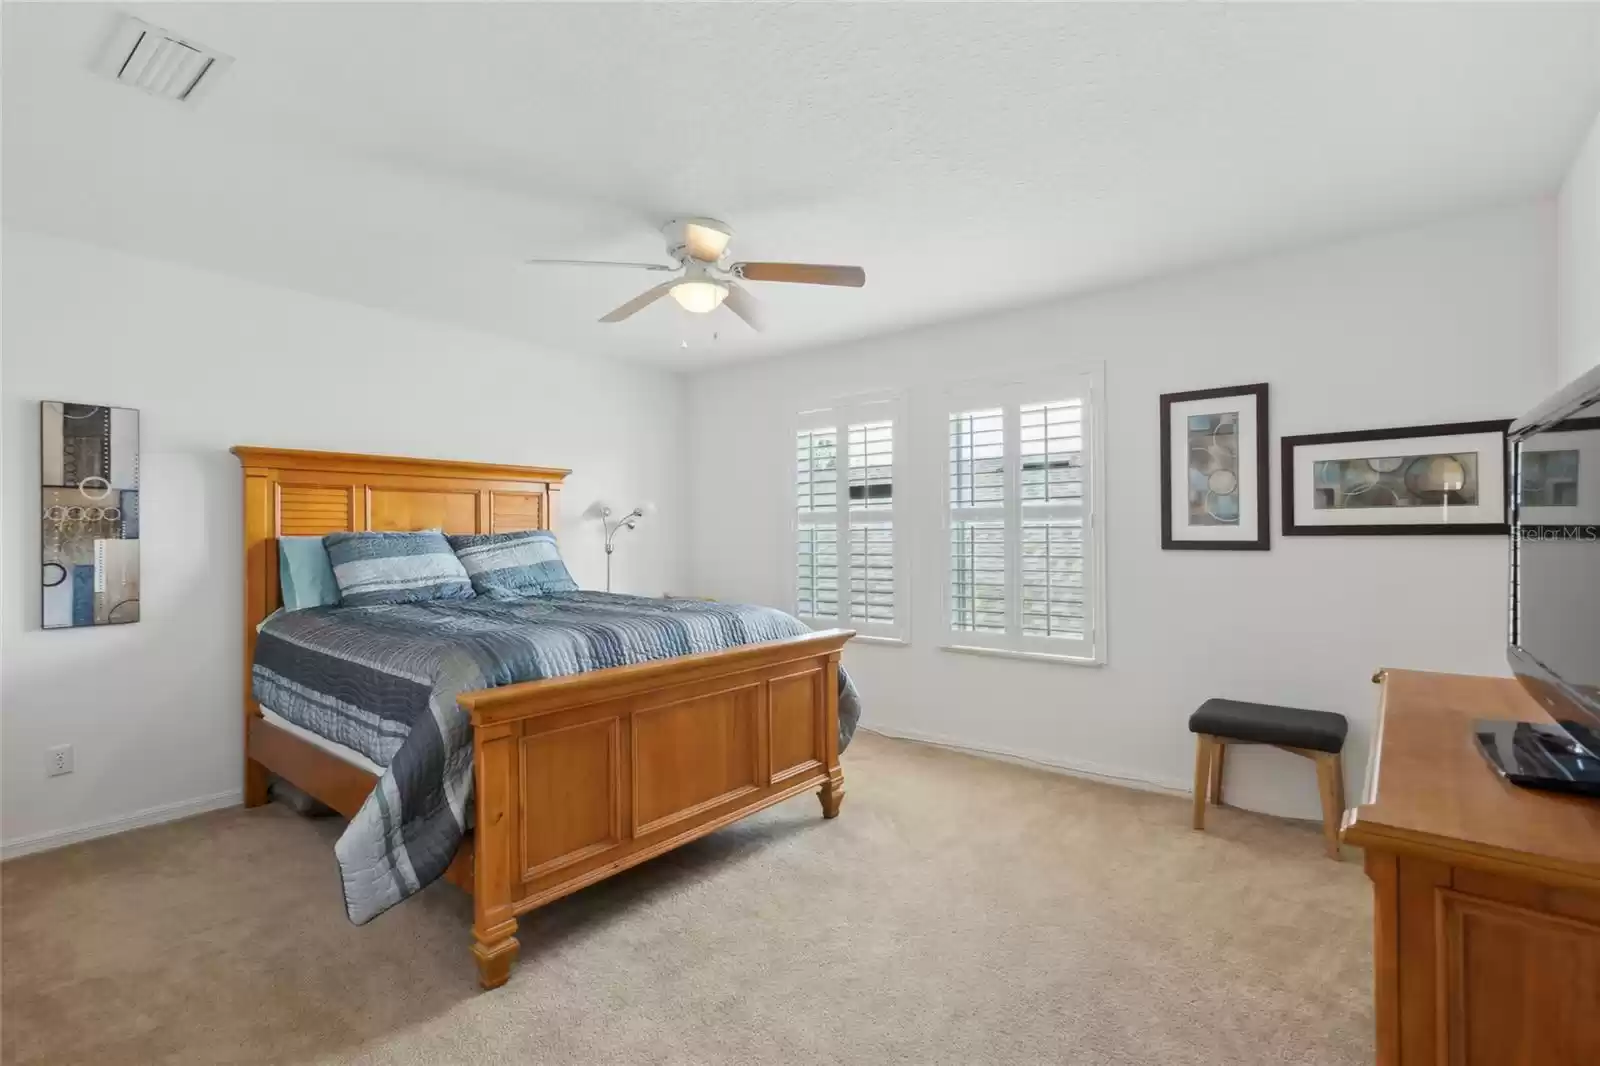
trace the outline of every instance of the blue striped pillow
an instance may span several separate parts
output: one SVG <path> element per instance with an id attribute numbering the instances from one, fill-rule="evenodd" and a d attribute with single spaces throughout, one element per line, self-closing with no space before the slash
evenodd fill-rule
<path id="1" fill-rule="evenodd" d="M 578 587 L 564 564 L 554 535 L 544 529 L 502 534 L 449 536 L 449 543 L 470 577 L 472 586 L 478 594 L 498 599 L 545 595 L 549 592 L 574 591 Z"/>
<path id="2" fill-rule="evenodd" d="M 344 606 L 359 606 L 473 598 L 472 583 L 441 531 L 433 530 L 417 532 L 343 532 L 326 535 L 324 541 Z"/>

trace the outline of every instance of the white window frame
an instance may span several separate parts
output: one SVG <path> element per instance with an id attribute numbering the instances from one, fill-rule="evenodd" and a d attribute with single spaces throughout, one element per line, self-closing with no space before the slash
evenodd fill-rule
<path id="1" fill-rule="evenodd" d="M 857 641 L 869 643 L 908 644 L 911 630 L 910 506 L 907 496 L 910 477 L 907 445 L 909 430 L 905 397 L 899 393 L 879 393 L 841 399 L 824 406 L 800 412 L 790 427 L 786 483 L 788 495 L 791 610 L 812 628 L 854 628 Z M 837 534 L 839 582 L 837 615 L 800 614 L 797 565 L 801 520 L 795 494 L 796 474 L 794 441 L 799 432 L 832 427 L 836 433 L 836 506 L 832 514 Z M 887 522 L 893 527 L 894 622 L 886 623 L 854 615 L 850 573 L 850 530 L 854 524 Z M 893 424 L 891 457 L 893 493 L 890 506 L 849 507 L 849 426 L 889 420 Z M 830 512 L 818 510 L 806 525 L 824 525 Z"/>
<path id="2" fill-rule="evenodd" d="M 1068 372 L 1054 372 L 1020 380 L 963 383 L 946 391 L 936 409 L 943 456 L 941 460 L 941 645 L 942 650 L 1092 666 L 1104 665 L 1107 660 L 1104 512 L 1104 367 L 1097 365 Z M 1079 516 L 1083 518 L 1085 601 L 1091 618 L 1083 639 L 1026 635 L 1022 631 L 1022 524 L 1026 518 Z M 1056 503 L 1024 505 L 1021 496 L 1020 407 L 1071 398 L 1081 399 L 1086 480 L 1083 506 Z M 953 628 L 953 587 L 950 553 L 957 510 L 962 521 L 1004 520 L 1006 562 L 1005 633 L 981 633 Z M 956 508 L 951 501 L 950 418 L 958 413 L 1001 408 L 1004 428 L 1003 502 L 998 505 Z"/>

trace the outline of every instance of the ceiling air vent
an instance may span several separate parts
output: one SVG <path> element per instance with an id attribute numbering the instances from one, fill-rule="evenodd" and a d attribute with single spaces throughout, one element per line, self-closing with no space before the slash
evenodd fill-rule
<path id="1" fill-rule="evenodd" d="M 193 103 L 211 87 L 232 62 L 232 58 L 129 16 L 119 21 L 112 31 L 97 67 L 100 72 L 121 83 L 165 99 Z"/>

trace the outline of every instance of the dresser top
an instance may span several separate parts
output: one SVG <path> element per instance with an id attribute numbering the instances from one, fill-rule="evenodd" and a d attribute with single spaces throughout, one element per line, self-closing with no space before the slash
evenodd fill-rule
<path id="1" fill-rule="evenodd" d="M 1600 801 L 1516 787 L 1498 776 L 1477 749 L 1470 725 L 1478 718 L 1549 722 L 1551 717 L 1511 679 L 1386 669 L 1365 802 L 1347 815 L 1344 838 L 1348 843 L 1374 850 L 1415 852 L 1446 861 L 1484 867 L 1551 882 L 1600 889 Z"/>

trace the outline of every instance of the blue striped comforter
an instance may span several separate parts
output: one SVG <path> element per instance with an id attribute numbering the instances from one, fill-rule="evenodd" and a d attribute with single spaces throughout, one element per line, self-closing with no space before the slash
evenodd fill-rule
<path id="1" fill-rule="evenodd" d="M 762 607 L 572 591 L 512 601 L 477 599 L 361 607 L 316 608 L 273 615 L 260 628 L 252 674 L 255 699 L 295 724 L 362 752 L 386 769 L 377 786 L 336 844 L 347 914 L 361 925 L 438 878 L 449 864 L 467 827 L 473 780 L 470 722 L 455 701 L 465 691 L 734 647 L 803 634 L 808 627 L 780 611 Z M 859 702 L 849 678 L 840 671 L 840 750 L 848 744 L 859 718 Z"/>

